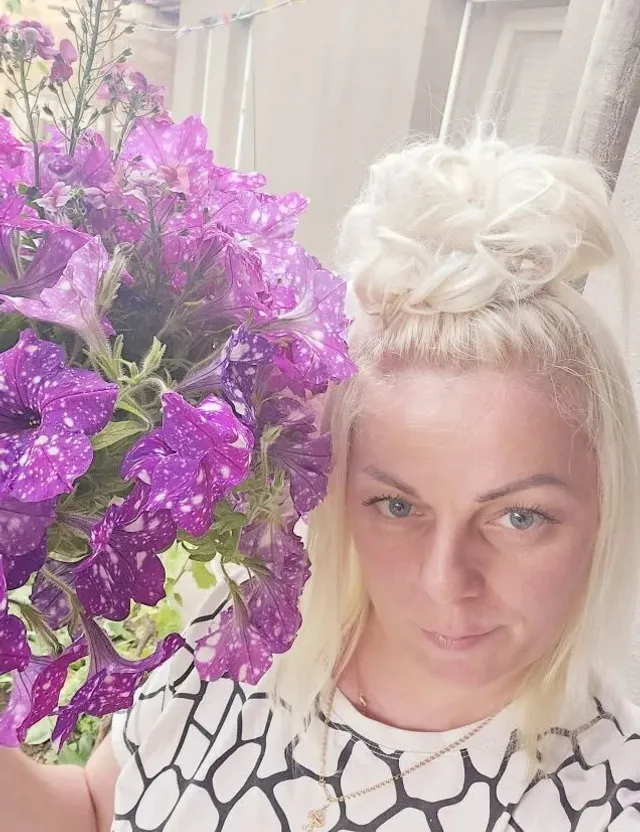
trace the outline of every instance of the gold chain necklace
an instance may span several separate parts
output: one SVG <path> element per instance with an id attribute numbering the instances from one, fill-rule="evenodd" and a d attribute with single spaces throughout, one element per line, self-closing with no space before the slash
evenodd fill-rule
<path id="1" fill-rule="evenodd" d="M 344 795 L 334 796 L 329 793 L 326 775 L 328 740 L 330 731 L 329 722 L 332 716 L 337 687 L 335 685 L 329 700 L 323 736 L 320 773 L 318 780 L 323 789 L 325 796 L 325 802 L 323 806 L 309 811 L 306 823 L 301 832 L 312 832 L 325 829 L 327 812 L 333 804 L 345 804 L 347 800 L 364 796 L 400 780 L 445 755 L 461 747 L 494 719 L 493 715 L 485 719 L 457 740 L 395 775 L 385 779 L 371 786 Z M 366 707 L 366 700 L 360 694 L 360 701 Z"/>

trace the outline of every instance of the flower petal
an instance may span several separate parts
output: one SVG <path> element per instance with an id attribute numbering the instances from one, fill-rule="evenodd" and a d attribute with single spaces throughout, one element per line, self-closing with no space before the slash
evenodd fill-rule
<path id="1" fill-rule="evenodd" d="M 15 747 L 24 742 L 28 729 L 53 712 L 58 705 L 59 697 L 67 677 L 69 666 L 87 655 L 87 644 L 81 640 L 71 645 L 61 656 L 54 660 L 34 656 L 28 666 L 20 673 L 14 672 L 12 676 L 13 684 L 10 700 L 5 710 L 0 716 L 0 745 Z"/>
<path id="2" fill-rule="evenodd" d="M 0 551 L 16 554 L 22 554 L 35 548 L 38 544 L 47 528 L 52 524 L 55 518 L 54 500 L 47 500 L 35 503 L 25 503 L 8 497 L 0 502 Z"/>
<path id="3" fill-rule="evenodd" d="M 41 430 L 19 461 L 17 474 L 13 480 L 11 492 L 14 497 L 25 502 L 40 502 L 51 498 L 62 493 L 72 493 L 76 479 L 84 474 L 90 467 L 93 457 L 93 452 L 90 440 L 81 433 L 53 434 Z"/>
<path id="4" fill-rule="evenodd" d="M 272 651 L 264 634 L 250 623 L 246 618 L 246 614 L 236 613 L 233 607 L 222 612 L 207 635 L 198 640 L 194 656 L 196 668 L 204 681 L 213 681 L 227 675 L 240 682 L 251 684 L 257 684 L 272 664 Z"/>
<path id="5" fill-rule="evenodd" d="M 0 675 L 15 670 L 22 670 L 27 666 L 30 656 L 30 651 L 27 639 L 27 632 L 24 623 L 15 616 L 8 614 L 0 616 Z"/>
<path id="6" fill-rule="evenodd" d="M 28 552 L 20 554 L 11 554 L 7 552 L 0 552 L 0 563 L 5 575 L 8 590 L 17 589 L 25 584 L 33 573 L 41 569 L 47 558 L 46 538 L 43 538 L 38 545 L 32 550 Z"/>
<path id="7" fill-rule="evenodd" d="M 31 296 L 5 295 L 0 294 L 0 298 L 12 309 L 29 318 L 59 325 L 73 330 L 86 337 L 90 337 L 91 333 L 100 332 L 101 327 L 96 308 L 98 290 L 100 282 L 109 264 L 109 257 L 99 237 L 95 237 L 72 254 L 56 282 L 49 287 L 42 288 L 40 292 Z"/>

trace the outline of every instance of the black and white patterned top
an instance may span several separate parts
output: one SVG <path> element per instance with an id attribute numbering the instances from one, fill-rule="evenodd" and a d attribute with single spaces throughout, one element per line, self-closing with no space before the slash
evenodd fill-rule
<path id="1" fill-rule="evenodd" d="M 310 811 L 325 803 L 318 778 L 320 755 L 318 732 L 313 730 L 292 749 L 284 713 L 272 709 L 263 689 L 226 681 L 202 683 L 193 665 L 191 649 L 221 607 L 216 592 L 187 632 L 188 645 L 149 679 L 133 709 L 115 718 L 112 741 L 122 771 L 116 789 L 114 832 L 303 832 Z M 324 832 L 564 832 L 640 832 L 640 711 L 627 703 L 609 708 L 594 700 L 593 721 L 576 734 L 559 729 L 546 736 L 544 751 L 558 761 L 545 779 L 530 778 L 524 753 L 514 749 L 515 710 L 506 710 L 461 749 L 440 758 L 389 786 L 330 808 Z M 338 692 L 330 725 L 327 768 L 330 787 L 336 794 L 347 794 L 388 778 L 467 733 L 469 728 L 434 735 L 390 728 L 365 718 Z"/>

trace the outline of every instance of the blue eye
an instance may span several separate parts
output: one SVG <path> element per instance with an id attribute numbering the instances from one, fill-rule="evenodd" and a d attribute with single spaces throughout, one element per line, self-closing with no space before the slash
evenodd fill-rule
<path id="1" fill-rule="evenodd" d="M 540 527 L 555 520 L 538 509 L 532 509 L 514 507 L 505 511 L 499 524 L 508 529 L 521 532 L 526 532 Z"/>
<path id="2" fill-rule="evenodd" d="M 406 500 L 400 497 L 386 497 L 376 497 L 365 501 L 365 505 L 375 505 L 377 509 L 383 516 L 393 519 L 403 519 L 408 517 L 414 513 L 414 506 Z"/>

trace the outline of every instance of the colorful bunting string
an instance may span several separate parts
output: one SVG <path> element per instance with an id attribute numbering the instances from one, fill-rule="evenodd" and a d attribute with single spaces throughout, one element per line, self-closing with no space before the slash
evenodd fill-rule
<path id="1" fill-rule="evenodd" d="M 136 22 L 136 27 L 164 33 L 173 33 L 179 38 L 189 33 L 208 30 L 230 25 L 234 23 L 245 22 L 262 15 L 289 6 L 305 2 L 305 0 L 281 0 L 277 3 L 272 0 L 266 0 L 266 5 L 258 9 L 250 9 L 242 8 L 234 13 L 224 12 L 210 16 L 193 25 L 177 27 L 168 27 L 140 21 Z"/>

